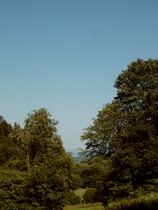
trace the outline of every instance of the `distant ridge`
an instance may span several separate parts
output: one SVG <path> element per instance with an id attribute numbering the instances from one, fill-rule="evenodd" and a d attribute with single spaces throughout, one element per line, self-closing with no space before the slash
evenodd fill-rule
<path id="1" fill-rule="evenodd" d="M 79 163 L 87 158 L 83 157 L 80 157 L 78 153 L 80 152 L 80 150 L 74 149 L 66 149 L 65 148 L 66 152 L 68 152 L 72 153 L 72 156 L 77 163 Z"/>
<path id="2" fill-rule="evenodd" d="M 72 156 L 76 158 L 80 157 L 79 156 L 78 154 L 80 151 L 76 149 L 66 149 L 66 152 L 68 152 L 72 153 Z"/>

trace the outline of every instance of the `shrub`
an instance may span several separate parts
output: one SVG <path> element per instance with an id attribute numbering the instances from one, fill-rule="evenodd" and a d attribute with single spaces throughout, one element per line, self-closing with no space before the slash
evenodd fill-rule
<path id="1" fill-rule="evenodd" d="M 97 195 L 97 190 L 94 188 L 88 188 L 83 195 L 83 201 L 86 203 L 91 203 L 99 201 Z"/>
<path id="2" fill-rule="evenodd" d="M 75 195 L 75 192 L 71 190 L 68 192 L 67 192 L 65 200 L 65 205 L 71 205 L 80 204 L 81 202 L 81 198 L 79 196 Z"/>
<path id="3" fill-rule="evenodd" d="M 105 210 L 139 210 L 141 209 L 146 210 L 150 209 L 151 210 L 157 210 L 158 208 L 158 197 L 153 195 L 151 196 L 143 196 L 139 198 L 131 199 L 120 200 L 119 202 L 115 203 L 114 204 L 110 206 L 105 208 Z"/>

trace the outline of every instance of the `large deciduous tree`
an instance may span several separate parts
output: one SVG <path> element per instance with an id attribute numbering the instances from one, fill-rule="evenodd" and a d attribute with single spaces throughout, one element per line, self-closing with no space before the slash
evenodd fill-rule
<path id="1" fill-rule="evenodd" d="M 61 139 L 59 135 L 57 135 L 57 128 L 56 130 L 57 121 L 51 118 L 50 113 L 46 109 L 42 108 L 38 110 L 35 110 L 29 114 L 24 123 L 24 128 L 21 128 L 20 125 L 15 124 L 13 131 L 10 135 L 11 140 L 17 145 L 18 145 L 21 155 L 17 157 L 17 161 L 15 164 L 13 171 L 15 173 L 15 169 L 17 170 L 17 174 L 21 177 L 21 173 L 25 173 L 25 179 L 23 183 L 20 182 L 19 188 L 23 193 L 22 199 L 17 197 L 18 196 L 13 195 L 14 191 L 10 192 L 9 203 L 13 203 L 18 206 L 16 208 L 20 208 L 19 202 L 22 203 L 22 209 L 61 209 L 64 204 L 66 196 L 69 191 L 72 187 L 71 181 L 72 179 L 72 166 L 73 162 L 69 155 L 65 151 L 63 147 Z M 4 186 L 4 192 L 2 189 L 2 194 L 5 204 L 5 195 L 6 185 L 1 185 Z M 19 163 L 19 158 L 21 158 L 21 166 Z M 16 180 L 13 176 L 13 179 L 16 183 Z M 11 170 L 11 166 L 10 168 L 7 170 Z M 9 174 L 6 171 L 5 174 Z M 9 209 L 9 205 L 7 208 Z"/>
<path id="2" fill-rule="evenodd" d="M 140 185 L 143 186 L 146 181 L 150 179 L 158 178 L 158 155 L 157 151 L 158 147 L 158 60 L 154 60 L 150 59 L 146 61 L 139 59 L 135 62 L 132 62 L 128 67 L 128 69 L 123 71 L 118 77 L 115 83 L 115 87 L 117 88 L 117 94 L 112 103 L 105 106 L 103 108 L 98 114 L 92 126 L 88 127 L 82 137 L 82 140 L 86 140 L 86 154 L 91 157 L 98 156 L 100 155 L 110 162 L 108 173 L 106 173 L 106 178 L 102 192 L 104 194 L 104 198 L 108 195 L 122 197 L 130 194 L 133 190 L 137 189 Z"/>
<path id="3" fill-rule="evenodd" d="M 142 182 L 146 179 L 155 178 L 158 176 L 158 158 L 157 154 L 158 142 L 158 60 L 154 60 L 150 59 L 146 61 L 138 59 L 136 62 L 133 62 L 129 65 L 127 70 L 122 72 L 118 77 L 115 83 L 115 87 L 117 88 L 117 95 L 115 99 L 118 104 L 121 111 L 122 124 L 122 128 L 118 136 L 114 142 L 114 145 L 120 145 L 120 149 L 126 153 L 122 156 L 128 156 L 128 152 L 132 158 L 128 161 L 131 161 L 131 165 L 134 164 L 132 169 L 134 172 L 132 178 L 134 183 L 138 183 Z M 118 155 L 120 153 L 117 151 Z"/>

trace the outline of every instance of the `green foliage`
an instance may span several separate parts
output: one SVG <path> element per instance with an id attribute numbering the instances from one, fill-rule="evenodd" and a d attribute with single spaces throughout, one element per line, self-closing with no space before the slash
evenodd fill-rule
<path id="1" fill-rule="evenodd" d="M 71 170 L 72 170 L 72 175 L 71 180 L 73 189 L 76 189 L 82 186 L 82 176 L 81 178 L 82 170 L 82 165 L 81 163 L 77 163 L 73 161 L 75 160 L 72 160 L 73 162 Z"/>
<path id="2" fill-rule="evenodd" d="M 81 202 L 81 198 L 79 196 L 75 195 L 75 191 L 73 190 L 69 190 L 66 195 L 65 201 L 65 205 L 71 205 L 80 204 Z"/>
<path id="3" fill-rule="evenodd" d="M 93 125 L 88 127 L 85 131 L 81 138 L 82 140 L 86 140 L 86 151 L 84 151 L 84 155 L 90 158 L 98 156 L 109 157 L 115 150 L 114 146 L 112 145 L 111 144 L 112 139 L 115 137 L 116 131 L 119 127 L 120 121 L 120 112 L 118 104 L 115 101 L 110 104 L 105 105 L 101 111 L 99 111 L 96 119 L 93 119 Z"/>
<path id="4" fill-rule="evenodd" d="M 95 157 L 87 160 L 87 164 L 83 165 L 82 167 L 82 171 L 81 175 L 82 179 L 82 187 L 87 188 L 85 187 L 94 188 L 102 188 L 103 182 L 104 184 L 103 180 L 106 178 L 108 170 L 109 170 L 109 161 L 105 160 L 102 156 L 97 156 Z"/>
<path id="5" fill-rule="evenodd" d="M 4 141 L 7 137 L 8 139 L 8 135 L 12 132 L 12 126 L 9 124 L 3 119 L 0 121 L 0 134 L 1 144 L 3 139 Z"/>
<path id="6" fill-rule="evenodd" d="M 20 172 L 16 170 L 10 169 L 5 169 L 1 167 L 0 170 L 0 197 L 1 197 L 0 201 L 0 205 L 2 210 L 8 210 L 25 209 L 23 204 L 25 204 L 25 192 L 24 194 L 26 184 L 27 176 L 25 172 Z"/>
<path id="7" fill-rule="evenodd" d="M 8 147 L 4 145 L 0 147 L 0 164 L 4 164 L 9 160 L 12 155 L 12 153 L 10 149 L 9 147 L 8 149 Z"/>
<path id="8" fill-rule="evenodd" d="M 98 195 L 98 191 L 94 188 L 87 188 L 84 194 L 83 195 L 83 201 L 86 203 L 92 203 L 100 201 L 99 200 Z"/>
<path id="9" fill-rule="evenodd" d="M 17 151 L 17 149 L 15 145 L 14 145 L 12 141 L 10 141 L 9 136 L 9 135 L 12 131 L 12 126 L 4 120 L 2 116 L 0 116 L 1 117 L 0 120 L 0 163 L 1 165 L 6 163 Z"/>
<path id="10" fill-rule="evenodd" d="M 132 199 L 129 198 L 127 199 L 120 200 L 114 203 L 111 203 L 107 208 L 106 206 L 105 210 L 139 210 L 141 209 L 146 210 L 150 209 L 151 210 L 157 210 L 158 206 L 158 199 L 157 195 L 152 194 L 148 196 L 143 196 L 138 198 Z"/>
<path id="11" fill-rule="evenodd" d="M 106 204 L 108 200 L 112 198 L 116 199 L 121 197 L 132 196 L 137 189 L 146 185 L 146 180 L 152 180 L 157 178 L 158 166 L 158 155 L 157 151 L 158 145 L 158 68 L 158 60 L 154 60 L 150 59 L 146 61 L 139 59 L 135 62 L 132 62 L 128 67 L 128 69 L 122 72 L 118 77 L 115 83 L 115 87 L 117 88 L 117 95 L 112 103 L 104 106 L 102 110 L 98 112 L 97 118 L 93 120 L 93 125 L 88 127 L 82 136 L 82 140 L 86 142 L 86 151 L 84 152 L 89 158 L 94 159 L 94 157 L 102 156 L 102 158 L 107 161 L 101 163 L 103 169 L 106 165 L 105 172 L 102 173 L 101 180 L 102 186 L 100 190 L 105 204 Z M 89 168 L 94 174 L 98 173 L 95 167 L 93 168 L 90 162 Z M 146 187 L 150 191 L 152 187 Z M 97 181 L 97 175 L 92 176 L 95 177 Z"/>
<path id="12" fill-rule="evenodd" d="M 2 176 L 1 191 L 0 191 L 2 200 L 1 203 L 4 209 L 25 209 L 29 210 L 36 209 L 62 209 L 66 196 L 70 189 L 73 188 L 73 160 L 65 151 L 62 145 L 62 142 L 59 135 L 57 135 L 57 128 L 56 130 L 57 121 L 51 118 L 50 112 L 43 108 L 42 109 L 36 110 L 29 114 L 25 121 L 24 129 L 17 124 L 15 124 L 13 130 L 9 135 L 9 141 L 12 145 L 16 145 L 18 151 L 16 156 L 7 160 L 1 169 Z"/>

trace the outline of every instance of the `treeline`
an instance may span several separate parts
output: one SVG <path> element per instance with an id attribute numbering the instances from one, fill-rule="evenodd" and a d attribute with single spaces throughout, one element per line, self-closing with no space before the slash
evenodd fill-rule
<path id="1" fill-rule="evenodd" d="M 29 114 L 24 123 L 24 128 L 22 128 L 16 123 L 13 128 L 1 116 L 0 125 L 0 161 L 1 165 L 0 170 L 0 209 L 5 210 L 14 210 L 18 209 L 25 210 L 58 209 L 62 209 L 63 206 L 69 203 L 73 203 L 73 200 L 77 199 L 73 191 L 73 190 L 77 188 L 79 184 L 79 176 L 75 171 L 76 166 L 71 156 L 64 150 L 61 139 L 56 130 L 57 121 L 51 118 L 50 112 L 43 108 L 42 109 L 36 110 Z"/>
<path id="2" fill-rule="evenodd" d="M 61 209 L 64 205 L 77 203 L 81 202 L 73 191 L 79 187 L 88 188 L 83 197 L 85 202 L 102 202 L 105 206 L 110 202 L 121 198 L 130 197 L 137 197 L 138 195 L 158 191 L 158 82 L 158 60 L 150 59 L 146 61 L 139 59 L 135 62 L 132 62 L 118 77 L 114 86 L 117 90 L 116 96 L 112 102 L 104 106 L 93 121 L 93 125 L 86 128 L 81 138 L 85 142 L 86 150 L 81 152 L 81 156 L 87 157 L 83 163 L 75 163 L 71 155 L 64 150 L 61 139 L 57 132 L 56 126 L 58 122 L 52 118 L 49 112 L 43 108 L 31 112 L 25 120 L 23 129 L 20 125 L 16 124 L 12 127 L 1 116 L 0 121 L 0 195 L 1 198 L 0 203 L 1 209 L 13 210 L 16 209 L 30 210 L 35 209 L 39 210 L 44 209 Z"/>

